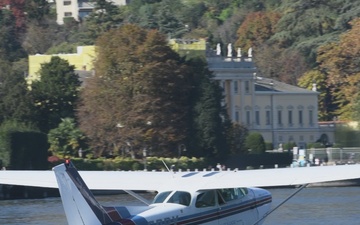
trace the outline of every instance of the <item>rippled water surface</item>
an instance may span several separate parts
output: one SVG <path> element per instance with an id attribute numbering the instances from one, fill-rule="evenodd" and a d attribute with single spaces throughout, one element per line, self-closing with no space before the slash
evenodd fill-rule
<path id="1" fill-rule="evenodd" d="M 269 216 L 265 221 L 264 225 L 301 225 L 342 224 L 347 225 L 356 224 L 360 224 L 360 187 L 328 187 L 324 188 L 307 188 L 303 190 Z M 39 225 L 65 225 L 67 224 L 60 198 L 48 198 L 46 199 L 16 200 L 8 200 L 0 201 L 0 224 L 5 225 L 9 224 L 14 225 L 34 224 Z M 124 194 L 113 196 L 97 196 L 97 198 L 102 204 L 109 205 L 141 205 L 141 203 L 129 196 Z M 273 205 L 275 206 L 295 191 L 295 189 L 287 188 L 282 189 L 269 189 L 273 195 Z"/>

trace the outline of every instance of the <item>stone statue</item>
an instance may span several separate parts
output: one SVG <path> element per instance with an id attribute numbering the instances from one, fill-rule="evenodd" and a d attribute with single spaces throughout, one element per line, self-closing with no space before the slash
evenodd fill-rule
<path id="1" fill-rule="evenodd" d="M 237 56 L 238 58 L 242 57 L 241 50 L 241 48 L 238 48 L 237 51 Z"/>
<path id="2" fill-rule="evenodd" d="M 216 47 L 216 55 L 221 55 L 221 50 L 220 43 L 218 43 Z"/>
<path id="3" fill-rule="evenodd" d="M 248 57 L 251 58 L 252 58 L 252 47 L 250 47 L 248 51 Z"/>
<path id="4" fill-rule="evenodd" d="M 227 57 L 232 57 L 232 45 L 230 42 L 228 45 L 228 52 Z"/>
<path id="5" fill-rule="evenodd" d="M 312 91 L 315 91 L 313 92 L 317 91 L 317 84 L 314 82 L 312 85 Z"/>

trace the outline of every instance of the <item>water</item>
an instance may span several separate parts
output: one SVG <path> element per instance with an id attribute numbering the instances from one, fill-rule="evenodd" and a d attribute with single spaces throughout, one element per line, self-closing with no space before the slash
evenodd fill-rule
<path id="1" fill-rule="evenodd" d="M 350 225 L 355 224 L 360 224 L 360 187 L 328 187 L 324 188 L 307 188 L 303 190 L 274 212 L 266 219 L 264 225 L 320 225 L 325 224 L 329 225 L 342 224 Z M 0 201 L 0 225 L 22 225 L 26 224 L 35 225 L 65 225 L 67 224 L 60 198 L 49 198 L 45 199 L 17 200 L 8 200 Z M 114 196 L 97 196 L 97 198 L 103 205 L 121 205 L 118 203 L 130 205 L 141 205 L 142 203 L 127 195 L 118 195 Z M 285 188 L 287 189 L 269 189 L 273 195 L 273 205 L 275 206 L 295 191 L 295 189 Z M 149 198 L 149 195 L 143 196 Z"/>

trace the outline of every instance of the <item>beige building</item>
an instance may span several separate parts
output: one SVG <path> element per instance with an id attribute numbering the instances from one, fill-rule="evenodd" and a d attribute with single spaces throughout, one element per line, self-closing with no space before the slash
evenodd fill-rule
<path id="1" fill-rule="evenodd" d="M 274 148 L 278 148 L 282 144 L 291 142 L 295 142 L 299 148 L 305 148 L 307 143 L 315 143 L 321 136 L 318 123 L 318 93 L 315 88 L 313 91 L 290 85 L 270 79 L 257 76 L 257 70 L 252 60 L 252 52 L 250 49 L 247 54 L 249 57 L 243 57 L 239 48 L 237 51 L 237 56 L 234 57 L 232 53 L 222 56 L 220 47 L 211 54 L 207 56 L 209 69 L 214 72 L 215 78 L 219 83 L 224 91 L 225 100 L 223 104 L 226 105 L 229 115 L 232 121 L 246 125 L 249 130 L 261 133 L 266 142 L 273 143 Z M 229 44 L 228 51 L 234 52 Z"/>
<path id="2" fill-rule="evenodd" d="M 87 0 L 56 0 L 56 1 L 57 23 L 61 25 L 64 24 L 64 18 L 69 17 L 71 17 L 78 21 L 88 15 L 95 7 L 94 2 Z M 128 4 L 129 0 L 108 0 L 119 6 Z"/>

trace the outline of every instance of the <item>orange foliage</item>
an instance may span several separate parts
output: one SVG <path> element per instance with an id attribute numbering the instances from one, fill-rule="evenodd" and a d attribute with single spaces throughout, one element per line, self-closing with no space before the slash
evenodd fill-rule
<path id="1" fill-rule="evenodd" d="M 247 49 L 256 46 L 260 45 L 270 38 L 275 32 L 275 27 L 277 23 L 280 18 L 280 14 L 272 12 L 256 12 L 248 14 L 246 18 L 237 31 L 238 39 L 235 44 L 235 46 Z"/>

